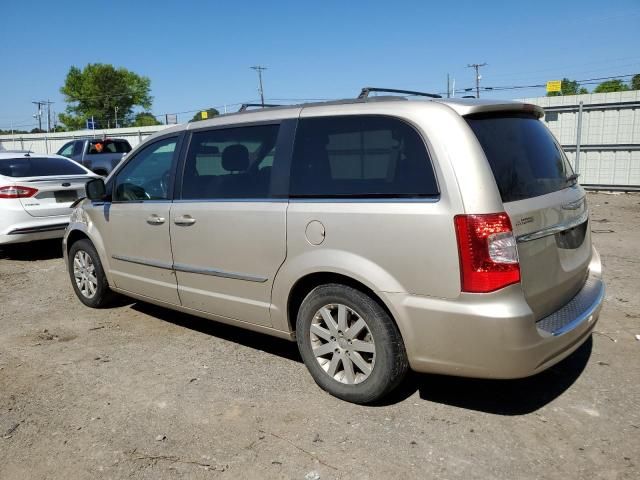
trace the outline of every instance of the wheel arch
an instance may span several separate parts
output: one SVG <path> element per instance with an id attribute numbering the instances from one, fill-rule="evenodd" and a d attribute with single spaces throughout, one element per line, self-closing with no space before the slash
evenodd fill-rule
<path id="1" fill-rule="evenodd" d="M 79 240 L 86 239 L 92 243 L 98 254 L 101 264 L 109 285 L 113 286 L 114 284 L 111 276 L 109 259 L 106 256 L 102 239 L 99 233 L 96 229 L 88 227 L 84 222 L 72 222 L 68 228 L 63 241 L 64 254 L 68 268 L 68 255 L 73 244 Z"/>
<path id="2" fill-rule="evenodd" d="M 289 292 L 286 308 L 287 315 L 286 316 L 290 331 L 295 331 L 297 315 L 304 298 L 315 288 L 319 286 L 332 283 L 346 285 L 362 292 L 374 300 L 386 312 L 402 334 L 402 330 L 392 310 L 384 299 L 371 288 L 362 282 L 350 276 L 340 273 L 328 271 L 320 271 L 307 274 L 296 281 Z"/>

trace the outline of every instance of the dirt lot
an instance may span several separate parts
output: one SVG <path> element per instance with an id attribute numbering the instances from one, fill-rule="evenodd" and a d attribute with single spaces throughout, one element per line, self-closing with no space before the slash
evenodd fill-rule
<path id="1" fill-rule="evenodd" d="M 0 251 L 0 478 L 291 478 L 295 479 L 366 478 L 590 478 L 640 478 L 640 343 L 634 336 L 640 333 L 640 195 L 590 194 L 593 238 L 602 255 L 608 289 L 606 304 L 592 339 L 568 359 L 537 377 L 515 381 L 485 381 L 413 374 L 384 406 L 364 407 L 348 404 L 325 394 L 313 382 L 299 358 L 294 344 L 127 300 L 115 308 L 99 311 L 84 308 L 73 293 L 59 253 L 60 242 L 47 242 Z"/>

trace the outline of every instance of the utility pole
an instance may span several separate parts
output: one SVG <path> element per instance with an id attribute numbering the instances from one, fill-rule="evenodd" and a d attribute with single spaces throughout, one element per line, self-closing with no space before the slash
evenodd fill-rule
<path id="1" fill-rule="evenodd" d="M 114 118 L 115 128 L 119 128 L 118 125 L 117 114 L 118 110 L 118 106 L 114 106 Z"/>
<path id="2" fill-rule="evenodd" d="M 481 76 L 479 72 L 479 68 L 487 65 L 487 63 L 485 62 L 481 64 L 468 64 L 467 67 L 469 68 L 473 68 L 475 69 L 476 77 L 476 98 L 480 98 L 479 87 L 480 89 L 480 82 Z"/>
<path id="3" fill-rule="evenodd" d="M 259 83 L 259 91 L 261 99 L 261 104 L 264 108 L 264 94 L 262 80 L 262 71 L 267 69 L 268 68 L 259 65 L 250 67 L 252 69 L 256 71 L 257 71 L 258 75 Z"/>
<path id="4" fill-rule="evenodd" d="M 51 128 L 51 105 L 55 102 L 52 102 L 49 100 L 46 101 L 47 111 L 47 133 L 49 133 Z"/>
<path id="5" fill-rule="evenodd" d="M 450 76 L 448 72 L 447 74 L 447 98 L 450 98 L 450 91 L 451 93 L 450 86 Z"/>
<path id="6" fill-rule="evenodd" d="M 34 113 L 34 117 L 37 117 L 38 121 L 38 129 L 42 131 L 42 122 L 41 118 L 42 116 L 41 105 L 44 103 L 40 101 L 32 101 L 31 103 L 35 104 L 37 107 L 37 111 L 35 115 Z"/>

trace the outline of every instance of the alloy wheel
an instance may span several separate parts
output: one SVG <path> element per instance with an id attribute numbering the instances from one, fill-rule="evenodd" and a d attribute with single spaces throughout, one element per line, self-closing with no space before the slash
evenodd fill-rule
<path id="1" fill-rule="evenodd" d="M 376 349 L 372 334 L 366 322 L 357 312 L 343 304 L 329 304 L 320 308 L 313 317 L 310 328 L 310 337 L 312 350 L 318 363 L 326 373 L 337 381 L 346 384 L 359 384 L 368 378 L 373 370 L 375 362 Z"/>

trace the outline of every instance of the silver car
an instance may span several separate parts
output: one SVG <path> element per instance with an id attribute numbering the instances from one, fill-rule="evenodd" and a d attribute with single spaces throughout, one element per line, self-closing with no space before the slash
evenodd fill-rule
<path id="1" fill-rule="evenodd" d="M 87 198 L 74 210 L 63 244 L 72 285 L 82 303 L 95 308 L 106 306 L 114 292 L 201 317 L 297 341 L 300 353 L 314 380 L 329 393 L 351 402 L 366 403 L 380 399 L 398 385 L 409 368 L 415 371 L 485 378 L 518 378 L 538 373 L 568 356 L 588 338 L 598 318 L 604 295 L 599 255 L 592 246 L 585 193 L 558 143 L 540 120 L 542 109 L 524 103 L 433 98 L 426 101 L 392 97 L 377 97 L 243 112 L 164 130 L 135 148 L 108 178 L 87 184 Z"/>

